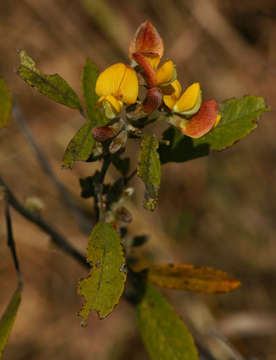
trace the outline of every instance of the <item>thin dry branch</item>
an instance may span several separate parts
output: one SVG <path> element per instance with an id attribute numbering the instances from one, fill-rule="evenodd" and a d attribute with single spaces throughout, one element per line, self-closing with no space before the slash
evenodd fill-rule
<path id="1" fill-rule="evenodd" d="M 82 265 L 89 268 L 89 264 L 88 264 L 84 255 L 72 245 L 71 245 L 69 241 L 52 226 L 48 224 L 45 220 L 33 213 L 26 209 L 16 198 L 0 176 L 0 185 L 4 187 L 6 194 L 7 199 L 9 204 L 21 215 L 31 222 L 38 226 L 42 230 L 46 233 L 49 234 L 54 244 L 76 260 Z"/>

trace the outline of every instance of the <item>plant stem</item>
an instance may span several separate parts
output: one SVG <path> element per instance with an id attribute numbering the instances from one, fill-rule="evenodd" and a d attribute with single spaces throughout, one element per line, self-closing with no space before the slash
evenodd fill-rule
<path id="1" fill-rule="evenodd" d="M 24 115 L 19 105 L 14 101 L 12 112 L 13 116 L 33 150 L 35 154 L 37 159 L 44 171 L 52 182 L 56 187 L 59 193 L 62 200 L 67 207 L 72 210 L 78 221 L 80 227 L 84 233 L 88 234 L 91 230 L 92 224 L 86 216 L 82 212 L 72 199 L 71 195 L 64 185 L 60 182 L 55 173 L 53 169 L 49 163 L 46 156 L 43 152 L 34 138 L 30 129 L 24 117 Z"/>
<path id="2" fill-rule="evenodd" d="M 12 225 L 12 221 L 10 213 L 8 197 L 8 195 L 6 191 L 6 188 L 4 188 L 5 196 L 5 216 L 6 220 L 7 236 L 7 243 L 11 251 L 12 256 L 17 274 L 18 282 L 18 290 L 22 290 L 23 286 L 23 282 L 22 275 L 17 255 L 15 241 L 14 241 Z"/>
<path id="3" fill-rule="evenodd" d="M 18 201 L 5 183 L 0 176 L 0 185 L 4 187 L 9 204 L 20 214 L 28 220 L 38 226 L 42 230 L 46 233 L 49 234 L 54 244 L 76 260 L 82 265 L 88 268 L 90 267 L 86 260 L 85 256 L 81 253 L 61 234 L 53 227 L 40 217 L 33 213 L 29 211 Z"/>
<path id="4" fill-rule="evenodd" d="M 103 192 L 104 180 L 106 173 L 111 163 L 111 155 L 106 155 L 104 158 L 102 166 L 100 173 L 99 180 L 96 186 L 97 192 L 97 193 L 95 197 L 95 202 L 94 204 L 96 216 L 96 222 L 104 220 L 104 211 L 102 193 Z"/>

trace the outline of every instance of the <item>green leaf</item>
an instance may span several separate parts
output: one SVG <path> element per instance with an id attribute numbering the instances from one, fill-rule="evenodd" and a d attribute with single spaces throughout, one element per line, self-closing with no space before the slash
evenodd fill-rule
<path id="1" fill-rule="evenodd" d="M 192 337 L 185 325 L 164 297 L 151 285 L 147 283 L 145 289 L 145 291 L 141 300 L 137 306 L 138 318 L 138 322 L 143 341 L 152 360 L 198 360 L 197 351 Z"/>
<path id="2" fill-rule="evenodd" d="M 89 277 L 81 280 L 79 283 L 78 291 L 80 295 L 84 296 L 86 301 L 79 313 L 82 318 L 84 325 L 91 310 L 96 310 L 100 318 L 105 318 L 113 309 L 118 302 L 121 295 L 124 289 L 124 284 L 126 280 L 126 274 L 124 270 L 125 260 L 119 236 L 113 227 L 109 223 L 98 222 L 93 229 L 88 245 L 87 254 L 87 258 L 92 267 Z"/>
<path id="3" fill-rule="evenodd" d="M 155 136 L 146 136 L 143 140 L 141 144 L 141 150 L 139 155 L 138 164 L 138 174 L 141 178 L 145 184 L 145 188 L 144 207 L 148 210 L 153 211 L 156 207 L 158 199 L 158 191 L 160 187 L 161 171 L 161 167 L 160 162 L 159 155 L 157 151 L 159 145 L 158 140 Z"/>
<path id="4" fill-rule="evenodd" d="M 67 106 L 73 109 L 79 109 L 82 113 L 82 107 L 79 99 L 77 95 L 74 91 L 64 79 L 57 74 L 51 75 L 46 75 L 39 71 L 36 67 L 36 65 L 33 59 L 29 57 L 25 51 L 21 50 L 19 52 L 21 63 L 17 72 L 20 77 L 27 83 L 32 86 L 37 88 L 39 92 L 53 100 L 57 102 Z"/>
<path id="5" fill-rule="evenodd" d="M 93 148 L 95 144 L 95 141 L 92 135 L 93 124 L 88 120 L 77 132 L 71 140 L 68 145 L 65 152 L 63 157 L 62 166 L 69 168 L 72 168 L 76 161 L 86 161 L 92 153 Z"/>
<path id="6" fill-rule="evenodd" d="M 2 358 L 2 354 L 5 347 L 6 346 L 9 335 L 14 323 L 18 308 L 20 304 L 21 300 L 21 291 L 18 289 L 16 289 L 11 299 L 9 304 L 0 321 L 0 359 Z"/>
<path id="7" fill-rule="evenodd" d="M 9 91 L 3 79 L 0 76 L 0 129 L 7 126 L 11 111 L 12 105 L 12 99 Z"/>
<path id="8" fill-rule="evenodd" d="M 263 112 L 271 110 L 266 106 L 265 101 L 262 97 L 250 96 L 246 96 L 240 99 L 230 99 L 221 104 L 219 111 L 222 116 L 218 126 L 201 138 L 195 139 L 182 135 L 180 131 L 172 127 L 166 130 L 163 137 L 164 140 L 170 140 L 170 146 L 163 144 L 159 147 L 160 158 L 162 163 L 173 162 L 182 162 L 202 156 L 208 155 L 211 150 L 221 151 L 228 147 L 232 146 L 236 142 L 244 137 L 257 127 L 257 119 L 261 116 Z"/>
<path id="9" fill-rule="evenodd" d="M 94 63 L 89 59 L 87 59 L 86 63 L 83 70 L 82 79 L 82 84 L 83 96 L 85 100 L 86 107 L 88 118 L 90 119 L 94 126 L 99 126 L 103 125 L 99 118 L 98 114 L 96 114 L 98 111 L 97 107 L 98 96 L 95 91 L 96 83 L 98 75 L 98 71 Z"/>

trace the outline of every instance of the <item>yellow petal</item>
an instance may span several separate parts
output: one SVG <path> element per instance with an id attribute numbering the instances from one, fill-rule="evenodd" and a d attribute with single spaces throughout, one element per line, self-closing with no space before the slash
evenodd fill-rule
<path id="1" fill-rule="evenodd" d="M 174 92 L 170 95 L 165 95 L 163 96 L 163 100 L 166 106 L 170 108 L 170 109 L 174 109 L 173 108 L 177 101 L 180 96 L 182 89 L 180 82 L 177 80 L 176 80 L 172 82 L 171 85 L 174 89 Z"/>
<path id="2" fill-rule="evenodd" d="M 101 96 L 98 101 L 98 105 L 99 103 L 101 106 L 104 101 L 108 101 L 114 110 L 114 111 L 118 113 L 120 112 L 122 107 L 122 103 L 118 101 L 115 97 L 111 95 L 106 95 L 108 96 Z"/>
<path id="3" fill-rule="evenodd" d="M 170 60 L 168 61 L 167 61 L 157 70 L 156 75 L 157 84 L 160 85 L 164 85 L 169 83 L 175 80 L 176 78 L 176 72 L 174 63 Z"/>
<path id="4" fill-rule="evenodd" d="M 185 91 L 175 105 L 173 110 L 176 112 L 182 113 L 188 110 L 191 110 L 196 104 L 201 91 L 200 88 L 200 84 L 198 83 L 194 83 L 185 90 Z"/>
<path id="5" fill-rule="evenodd" d="M 126 69 L 121 81 L 117 94 L 115 96 L 117 99 L 128 105 L 135 103 L 137 99 L 138 95 L 138 80 L 136 72 L 130 66 L 126 65 Z"/>
<path id="6" fill-rule="evenodd" d="M 103 107 L 105 114 L 108 119 L 112 119 L 116 117 L 120 112 L 122 107 L 122 103 L 118 101 L 115 97 L 111 95 L 106 95 L 108 96 L 101 96 L 98 101 L 99 105 Z"/>
<path id="7" fill-rule="evenodd" d="M 118 63 L 109 67 L 100 74 L 97 80 L 96 85 L 96 91 L 97 95 L 107 97 L 105 96 L 111 95 L 118 100 L 123 102 L 129 104 L 135 103 L 138 95 L 138 81 L 136 73 L 131 67 L 122 63 Z"/>
<path id="8" fill-rule="evenodd" d="M 214 123 L 214 128 L 218 125 L 221 119 L 221 115 L 219 113 L 216 118 L 215 125 Z"/>
<path id="9" fill-rule="evenodd" d="M 160 62 L 160 59 L 162 59 L 158 56 L 150 56 L 146 55 L 145 57 L 146 59 L 154 70 L 156 70 Z"/>
<path id="10" fill-rule="evenodd" d="M 126 65 L 122 63 L 118 63 L 109 67 L 101 73 L 100 74 L 97 80 L 96 85 L 96 91 L 97 95 L 101 96 L 114 95 L 118 90 L 120 85 L 126 69 Z"/>
<path id="11" fill-rule="evenodd" d="M 114 96 L 110 95 L 109 95 L 105 97 L 105 100 L 109 102 L 117 113 L 119 113 L 120 112 L 122 107 L 120 103 Z"/>

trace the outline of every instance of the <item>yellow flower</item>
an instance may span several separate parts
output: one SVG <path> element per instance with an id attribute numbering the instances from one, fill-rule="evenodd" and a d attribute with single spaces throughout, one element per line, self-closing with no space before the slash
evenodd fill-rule
<path id="1" fill-rule="evenodd" d="M 156 81 L 158 86 L 166 86 L 176 80 L 176 75 L 177 77 L 175 66 L 173 62 L 174 61 L 169 60 L 160 66 L 160 67 L 156 72 Z"/>
<path id="2" fill-rule="evenodd" d="M 182 89 L 180 84 L 178 80 L 174 80 L 171 84 L 175 91 L 170 95 L 165 95 L 163 98 L 164 102 L 173 112 L 189 116 L 193 115 L 199 111 L 202 101 L 200 85 L 199 83 L 194 83 L 187 88 L 181 96 Z"/>
<path id="3" fill-rule="evenodd" d="M 138 79 L 135 71 L 129 66 L 122 63 L 118 63 L 109 67 L 100 74 L 97 80 L 96 85 L 96 92 L 99 97 L 98 103 L 103 106 L 107 117 L 112 118 L 116 117 L 119 112 L 121 111 L 123 104 L 129 105 L 135 103 L 137 99 L 138 93 Z"/>

